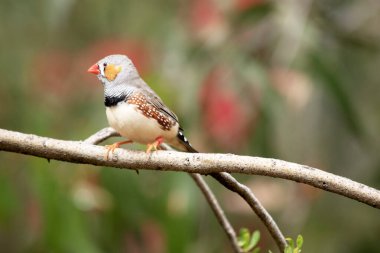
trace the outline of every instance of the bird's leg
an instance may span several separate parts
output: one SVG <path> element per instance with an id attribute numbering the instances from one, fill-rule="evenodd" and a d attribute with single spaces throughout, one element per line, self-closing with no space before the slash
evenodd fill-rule
<path id="1" fill-rule="evenodd" d="M 107 149 L 106 158 L 107 161 L 109 157 L 109 153 L 113 153 L 115 149 L 120 147 L 121 145 L 126 144 L 132 143 L 134 141 L 128 140 L 127 141 L 123 141 L 117 142 L 111 145 L 106 145 L 105 148 Z"/>
<path id="2" fill-rule="evenodd" d="M 153 143 L 147 144 L 147 148 L 146 153 L 149 153 L 153 150 L 151 149 L 155 150 L 159 150 L 158 149 L 160 145 L 161 144 L 162 144 L 164 140 L 163 137 L 159 136 L 160 137 L 157 137 Z"/>

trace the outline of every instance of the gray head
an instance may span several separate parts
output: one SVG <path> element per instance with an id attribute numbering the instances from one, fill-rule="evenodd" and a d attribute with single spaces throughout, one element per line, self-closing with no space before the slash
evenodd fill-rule
<path id="1" fill-rule="evenodd" d="M 98 79 L 106 86 L 115 86 L 122 83 L 127 84 L 129 83 L 127 82 L 133 80 L 140 77 L 133 63 L 127 56 L 123 55 L 110 55 L 100 60 L 88 69 L 88 72 L 92 73 L 97 75 Z"/>

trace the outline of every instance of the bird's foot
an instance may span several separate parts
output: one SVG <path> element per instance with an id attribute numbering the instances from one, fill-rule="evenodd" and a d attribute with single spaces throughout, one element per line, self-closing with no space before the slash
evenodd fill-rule
<path id="1" fill-rule="evenodd" d="M 157 137 L 153 143 L 147 144 L 147 148 L 146 153 L 148 154 L 153 150 L 158 150 L 160 145 L 162 144 L 164 140 L 163 137 L 159 136 L 161 137 Z"/>
<path id="2" fill-rule="evenodd" d="M 115 149 L 120 147 L 121 145 L 126 144 L 132 143 L 134 141 L 128 140 L 126 141 L 117 142 L 111 145 L 106 145 L 105 148 L 107 149 L 107 153 L 106 154 L 105 159 L 108 160 L 110 152 L 112 155 Z"/>

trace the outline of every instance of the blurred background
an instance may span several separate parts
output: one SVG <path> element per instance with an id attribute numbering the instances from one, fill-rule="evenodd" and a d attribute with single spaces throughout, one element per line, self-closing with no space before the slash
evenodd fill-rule
<path id="1" fill-rule="evenodd" d="M 68 140 L 82 140 L 107 125 L 103 101 L 103 89 L 96 77 L 85 72 L 94 62 L 111 53 L 127 54 L 134 61 L 142 76 L 176 113 L 194 147 L 203 152 L 217 152 L 278 158 L 316 167 L 380 189 L 380 130 L 380 2 L 375 0 L 351 1 L 336 0 L 304 1 L 228 0 L 157 1 L 51 0 L 20 1 L 0 0 L 0 128 Z M 132 171 L 71 164 L 0 152 L 0 252 L 131 252 L 135 253 L 194 252 L 231 252 L 229 242 L 199 190 L 187 174 L 147 171 L 141 170 L 139 175 Z M 276 220 L 286 236 L 295 238 L 299 233 L 305 237 L 303 252 L 379 252 L 380 218 L 379 210 L 340 196 L 290 181 L 254 176 L 238 175 L 239 179 L 249 186 Z M 224 189 L 210 178 L 206 178 L 217 195 L 236 230 L 242 227 L 261 231 L 260 252 L 278 252 L 274 242 L 253 212 L 235 195 Z M 139 145 L 126 148 L 145 149 Z"/>

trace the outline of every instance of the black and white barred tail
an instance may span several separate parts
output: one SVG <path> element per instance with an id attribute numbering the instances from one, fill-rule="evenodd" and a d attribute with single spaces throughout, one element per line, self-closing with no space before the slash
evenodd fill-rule
<path id="1" fill-rule="evenodd" d="M 193 148 L 187 139 L 184 135 L 183 131 L 184 130 L 180 129 L 177 135 L 178 139 L 183 146 L 185 147 L 187 152 L 194 153 L 198 153 L 198 151 Z"/>

